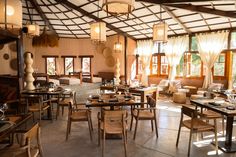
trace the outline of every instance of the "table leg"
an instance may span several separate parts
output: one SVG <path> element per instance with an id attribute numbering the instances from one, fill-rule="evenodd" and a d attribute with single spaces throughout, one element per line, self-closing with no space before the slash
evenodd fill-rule
<path id="1" fill-rule="evenodd" d="M 232 138 L 233 124 L 234 117 L 231 117 L 227 116 L 226 129 L 226 134 L 225 141 L 220 141 L 218 142 L 219 148 L 225 152 L 229 153 L 234 152 L 236 152 L 236 143 L 232 142 Z"/>

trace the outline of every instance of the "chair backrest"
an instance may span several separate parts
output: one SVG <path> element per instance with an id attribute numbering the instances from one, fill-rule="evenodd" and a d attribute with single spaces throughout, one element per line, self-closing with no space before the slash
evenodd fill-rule
<path id="1" fill-rule="evenodd" d="M 31 156 L 30 153 L 31 142 L 34 140 L 36 141 L 36 146 L 39 151 L 40 155 L 40 156 L 44 156 L 42 154 L 42 150 L 40 138 L 40 128 L 38 123 L 36 124 L 30 129 L 26 132 L 21 134 L 21 140 L 20 145 L 21 147 L 24 146 L 28 145 L 28 151 L 27 149 L 28 156 Z"/>
<path id="2" fill-rule="evenodd" d="M 127 118 L 127 111 L 125 110 L 113 110 L 115 111 L 109 110 L 104 110 L 103 115 L 104 121 L 103 119 L 104 123 L 104 129 L 106 129 L 106 127 L 108 124 L 117 123 L 115 124 L 119 123 L 123 123 L 122 124 L 124 127 L 126 116 Z"/>
<path id="3" fill-rule="evenodd" d="M 183 114 L 189 117 L 193 118 L 197 118 L 197 110 L 186 106 L 182 106 L 182 114 Z"/>
<path id="4" fill-rule="evenodd" d="M 147 96 L 147 102 L 150 107 L 156 107 L 156 101 L 153 97 L 149 96 Z"/>

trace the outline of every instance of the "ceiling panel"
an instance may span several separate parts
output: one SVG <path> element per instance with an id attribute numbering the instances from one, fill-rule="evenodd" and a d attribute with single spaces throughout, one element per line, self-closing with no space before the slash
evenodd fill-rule
<path id="1" fill-rule="evenodd" d="M 226 18 L 216 18 L 214 19 L 206 20 L 208 24 L 214 24 L 219 23 L 228 22 L 228 19 Z"/>
<path id="2" fill-rule="evenodd" d="M 228 23 L 224 23 L 226 24 L 222 24 L 210 25 L 210 27 L 212 30 L 217 29 L 230 28 L 230 24 Z"/>

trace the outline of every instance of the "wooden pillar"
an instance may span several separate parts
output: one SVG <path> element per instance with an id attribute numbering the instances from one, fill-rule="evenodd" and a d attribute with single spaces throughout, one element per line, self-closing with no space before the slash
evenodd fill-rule
<path id="1" fill-rule="evenodd" d="M 228 51 L 230 52 L 226 52 L 228 53 L 228 58 L 227 56 L 228 62 L 229 63 L 225 66 L 229 66 L 225 68 L 229 71 L 228 72 L 226 75 L 226 78 L 229 78 L 227 79 L 228 81 L 228 89 L 232 89 L 233 85 L 233 76 L 232 71 L 233 65 L 232 67 L 233 61 L 233 55 L 232 51 Z"/>
<path id="2" fill-rule="evenodd" d="M 127 84 L 127 48 L 128 46 L 127 47 L 128 43 L 127 39 L 128 41 L 127 37 L 125 37 L 124 44 L 125 45 L 124 50 L 124 63 L 125 67 L 124 65 L 125 79 L 125 84 Z"/>
<path id="3" fill-rule="evenodd" d="M 18 70 L 18 84 L 19 82 L 18 88 L 18 92 L 22 91 L 24 86 L 24 61 L 23 52 L 24 54 L 23 49 L 23 34 L 21 31 L 20 36 L 16 41 L 17 47 L 17 54 Z"/>

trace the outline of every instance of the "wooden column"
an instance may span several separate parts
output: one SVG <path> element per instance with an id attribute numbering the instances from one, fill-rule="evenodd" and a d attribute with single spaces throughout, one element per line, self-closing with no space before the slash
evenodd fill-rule
<path id="1" fill-rule="evenodd" d="M 19 92 L 23 90 L 24 82 L 24 61 L 23 52 L 24 54 L 23 49 L 23 34 L 21 31 L 20 36 L 16 41 L 17 47 L 17 54 L 18 70 L 18 84 L 19 82 L 18 89 L 19 87 L 18 92 Z"/>
<path id="2" fill-rule="evenodd" d="M 125 67 L 124 65 L 125 79 L 125 84 L 127 84 L 127 47 L 128 43 L 127 39 L 128 41 L 127 37 L 125 37 L 124 44 L 125 45 L 124 52 L 124 61 Z"/>

